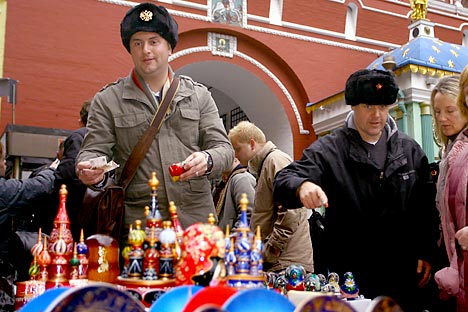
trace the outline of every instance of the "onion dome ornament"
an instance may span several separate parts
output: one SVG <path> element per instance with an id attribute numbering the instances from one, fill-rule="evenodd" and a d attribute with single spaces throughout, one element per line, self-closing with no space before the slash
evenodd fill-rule
<path id="1" fill-rule="evenodd" d="M 159 274 L 162 279 L 169 279 L 173 278 L 174 274 L 174 251 L 173 247 L 176 241 L 176 235 L 175 231 L 171 227 L 171 221 L 163 221 L 163 230 L 160 234 L 160 240 L 161 246 L 160 250 L 159 267 Z"/>
<path id="2" fill-rule="evenodd" d="M 162 216 L 160 212 L 157 195 L 157 189 L 160 183 L 156 176 L 156 172 L 152 172 L 152 176 L 150 180 L 149 178 L 148 184 L 151 190 L 150 199 L 150 205 L 146 207 L 145 206 L 146 225 L 145 229 L 147 237 L 149 237 L 151 228 L 155 228 L 155 236 L 158 240 L 159 235 L 163 228 L 162 225 Z"/>
<path id="3" fill-rule="evenodd" d="M 143 244 L 146 238 L 146 234 L 144 230 L 141 229 L 141 220 L 135 220 L 135 226 L 136 228 L 132 230 L 129 234 L 129 241 L 131 248 L 129 255 L 128 277 L 133 278 L 141 278 L 143 271 L 143 259 L 144 255 Z"/>
<path id="4" fill-rule="evenodd" d="M 225 258 L 225 264 L 227 268 L 227 274 L 229 275 L 233 275 L 236 273 L 235 270 L 237 259 L 234 249 L 234 238 L 231 238 L 230 243 L 230 248 L 228 252 L 226 253 Z"/>
<path id="5" fill-rule="evenodd" d="M 73 280 L 78 279 L 78 267 L 80 263 L 78 256 L 77 247 L 76 242 L 74 245 L 74 250 L 72 258 L 69 260 L 70 268 L 71 268 L 70 273 L 70 280 Z"/>
<path id="6" fill-rule="evenodd" d="M 151 232 L 148 241 L 148 246 L 144 253 L 143 266 L 143 280 L 157 280 L 159 276 L 159 267 L 160 263 L 159 261 L 160 255 L 156 245 L 158 241 L 156 238 L 155 229 L 151 228 Z"/>
<path id="7" fill-rule="evenodd" d="M 31 249 L 31 253 L 33 257 L 35 256 L 39 256 L 39 255 L 43 249 L 44 248 L 44 244 L 42 242 L 42 228 L 39 228 L 38 233 L 38 237 L 37 241 Z"/>
<path id="8" fill-rule="evenodd" d="M 78 270 L 78 278 L 81 279 L 87 279 L 87 274 L 89 263 L 88 259 L 89 249 L 88 245 L 85 242 L 83 229 L 82 229 L 80 234 L 80 238 L 79 242 L 76 246 L 77 256 L 79 261 Z"/>
<path id="9" fill-rule="evenodd" d="M 40 271 L 40 267 L 37 261 L 37 256 L 34 256 L 34 258 L 29 268 L 28 273 L 30 277 L 31 280 L 35 280 L 38 278 Z"/>
<path id="10" fill-rule="evenodd" d="M 48 280 L 46 283 L 46 288 L 52 288 L 69 285 L 68 276 L 68 262 L 66 258 L 67 251 L 68 249 L 66 241 L 63 239 L 61 231 L 59 232 L 59 236 L 57 240 L 53 243 L 50 252 L 52 256 L 52 261 L 48 268 Z"/>
<path id="11" fill-rule="evenodd" d="M 53 253 L 51 249 L 55 243 L 58 239 L 60 235 L 65 244 L 66 248 L 65 252 L 63 255 L 66 259 L 70 259 L 72 255 L 73 251 L 73 239 L 72 234 L 70 228 L 70 223 L 66 207 L 66 201 L 68 193 L 65 183 L 60 187 L 59 196 L 59 205 L 56 217 L 53 223 L 53 228 L 50 235 L 49 242 L 49 252 Z"/>
<path id="12" fill-rule="evenodd" d="M 176 235 L 175 248 L 174 246 L 176 253 L 176 261 L 179 261 L 182 253 L 183 235 L 184 231 L 181 225 L 178 215 L 176 206 L 174 202 L 170 200 L 169 205 L 169 212 L 172 223 L 172 225 Z"/>
<path id="13" fill-rule="evenodd" d="M 48 278 L 48 273 L 47 269 L 50 264 L 52 260 L 50 254 L 48 250 L 47 236 L 44 236 L 44 241 L 43 245 L 44 247 L 38 256 L 38 262 L 41 267 L 40 278 L 41 281 L 46 282 Z"/>

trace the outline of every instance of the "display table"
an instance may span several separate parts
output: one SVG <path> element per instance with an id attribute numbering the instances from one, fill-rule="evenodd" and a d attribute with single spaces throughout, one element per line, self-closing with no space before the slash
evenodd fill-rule
<path id="1" fill-rule="evenodd" d="M 296 307 L 314 298 L 315 297 L 327 295 L 327 296 L 334 295 L 333 293 L 314 292 L 308 291 L 299 291 L 291 290 L 287 292 L 287 297 Z M 371 301 L 370 299 L 357 299 L 353 300 L 344 300 L 357 312 L 365 312 L 368 306 L 370 305 Z"/>

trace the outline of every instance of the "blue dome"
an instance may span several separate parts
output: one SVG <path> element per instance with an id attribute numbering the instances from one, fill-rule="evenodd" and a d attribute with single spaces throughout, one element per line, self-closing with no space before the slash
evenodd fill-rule
<path id="1" fill-rule="evenodd" d="M 394 70 L 410 65 L 416 65 L 439 70 L 460 73 L 468 63 L 468 48 L 463 46 L 444 42 L 436 38 L 420 36 L 410 41 L 399 48 L 397 48 L 381 56 L 371 63 L 367 68 L 370 69 L 377 69 L 386 70 L 382 65 L 384 57 L 391 55 L 395 58 L 396 66 Z"/>

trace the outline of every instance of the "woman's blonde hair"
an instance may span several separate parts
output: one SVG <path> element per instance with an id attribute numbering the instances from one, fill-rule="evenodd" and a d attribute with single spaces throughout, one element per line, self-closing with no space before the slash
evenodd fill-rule
<path id="1" fill-rule="evenodd" d="M 431 93 L 431 97 L 430 99 L 433 116 L 434 122 L 434 127 L 436 139 L 441 147 L 446 147 L 448 143 L 448 137 L 443 134 L 435 116 L 434 112 L 435 96 L 439 93 L 453 98 L 453 102 L 456 103 L 459 96 L 459 91 L 460 89 L 459 85 L 460 77 L 459 75 L 454 75 L 450 76 L 445 76 L 439 79 L 438 83 L 436 84 Z"/>
<path id="2" fill-rule="evenodd" d="M 464 89 L 467 86 L 468 82 L 468 66 L 466 66 L 462 72 L 461 72 L 459 80 L 459 92 L 457 100 L 457 105 L 460 109 L 462 116 L 463 114 L 468 121 L 468 103 L 467 105 Z"/>

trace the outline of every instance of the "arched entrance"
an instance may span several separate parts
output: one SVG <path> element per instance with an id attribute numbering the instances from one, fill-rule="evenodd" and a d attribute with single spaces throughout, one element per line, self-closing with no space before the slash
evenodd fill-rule
<path id="1" fill-rule="evenodd" d="M 231 126 L 230 119 L 230 112 L 238 107 L 245 113 L 249 120 L 257 125 L 265 132 L 267 139 L 272 141 L 281 149 L 295 158 L 299 157 L 304 149 L 315 137 L 309 130 L 311 126 L 310 117 L 305 111 L 306 95 L 302 85 L 292 70 L 275 54 L 263 44 L 241 34 L 219 35 L 230 40 L 231 45 L 235 44 L 235 49 L 228 51 L 226 55 L 220 55 L 215 44 L 211 44 L 216 33 L 210 32 L 201 33 L 199 30 L 189 34 L 182 34 L 180 42 L 184 42 L 184 48 L 177 48 L 171 59 L 171 64 L 178 74 L 188 75 L 195 80 L 204 84 L 210 89 L 217 104 L 221 115 L 226 114 L 227 118 L 226 126 L 228 130 Z M 199 46 L 203 40 L 206 46 Z"/>

